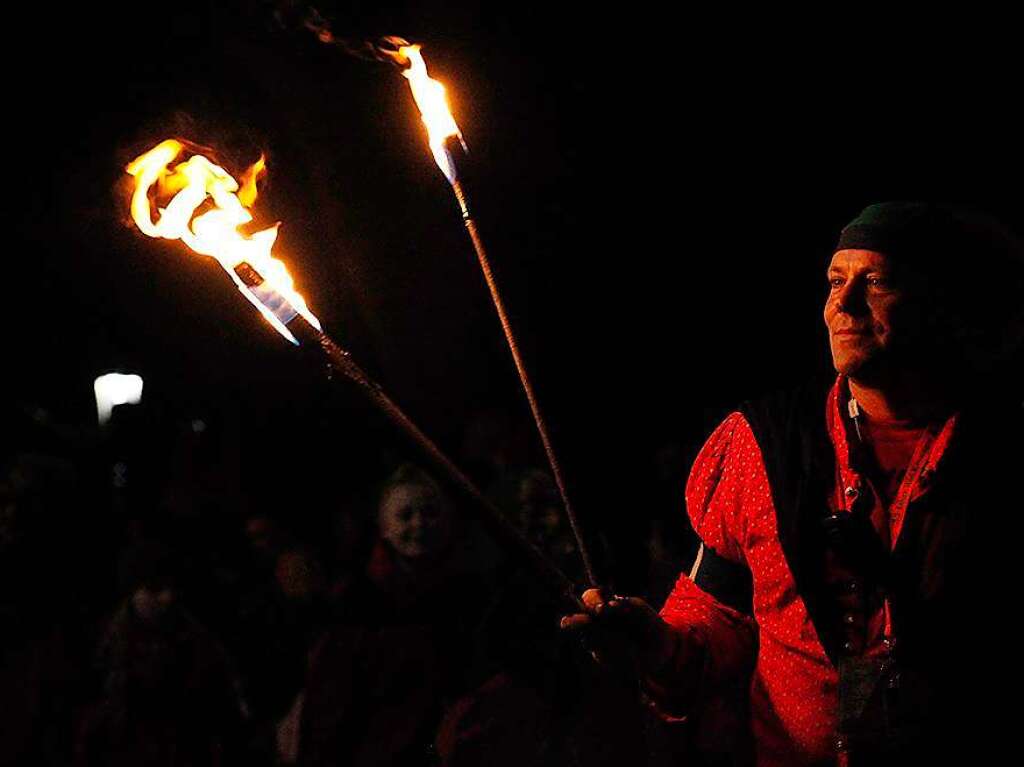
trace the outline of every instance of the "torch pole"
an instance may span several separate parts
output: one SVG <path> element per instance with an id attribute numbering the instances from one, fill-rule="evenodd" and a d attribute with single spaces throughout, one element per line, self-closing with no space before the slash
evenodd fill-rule
<path id="1" fill-rule="evenodd" d="M 476 254 L 500 321 L 550 467 L 556 484 L 580 554 L 587 582 L 593 588 L 599 588 L 589 551 L 576 515 L 570 502 L 561 466 L 553 447 L 546 424 L 521 354 L 484 246 L 470 211 L 467 198 L 459 180 L 456 176 L 450 182 L 461 212 L 462 218 Z"/>
<path id="2" fill-rule="evenodd" d="M 415 443 L 435 468 L 471 502 L 480 520 L 491 534 L 511 552 L 518 555 L 546 585 L 574 611 L 586 611 L 585 606 L 575 594 L 575 584 L 538 548 L 524 537 L 447 456 L 405 413 L 384 391 L 382 387 L 359 366 L 347 351 L 334 342 L 327 334 L 313 325 L 301 314 L 286 306 L 287 317 L 278 315 L 302 346 L 309 348 L 318 347 L 326 360 L 330 371 L 338 373 L 356 385 L 366 398 L 409 438 Z M 234 272 L 249 289 L 255 292 L 263 285 L 263 277 L 247 263 L 243 262 L 234 267 Z"/>

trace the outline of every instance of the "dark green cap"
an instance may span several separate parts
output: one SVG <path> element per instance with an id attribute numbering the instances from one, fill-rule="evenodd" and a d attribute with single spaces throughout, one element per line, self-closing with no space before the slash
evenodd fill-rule
<path id="1" fill-rule="evenodd" d="M 842 230 L 835 250 L 850 249 L 873 250 L 899 260 L 927 260 L 970 245 L 967 240 L 968 231 L 956 210 L 949 206 L 923 202 L 895 201 L 869 205 Z"/>

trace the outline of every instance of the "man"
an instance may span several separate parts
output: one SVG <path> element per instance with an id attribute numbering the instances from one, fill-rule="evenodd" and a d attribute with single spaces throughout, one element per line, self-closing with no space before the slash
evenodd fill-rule
<path id="1" fill-rule="evenodd" d="M 639 599 L 583 594 L 589 613 L 564 617 L 562 627 L 584 632 L 600 660 L 629 653 L 655 706 L 668 717 L 699 719 L 711 731 L 723 710 L 744 722 L 741 730 L 717 734 L 734 761 L 770 765 L 907 763 L 908 758 L 943 764 L 996 747 L 1006 710 L 981 688 L 998 680 L 1008 684 L 1015 666 L 1009 632 L 998 626 L 1007 602 L 1022 506 L 1015 482 L 1024 465 L 1020 394 L 995 374 L 997 358 L 1020 347 L 1023 286 L 1020 245 L 990 222 L 948 207 L 917 203 L 872 204 L 843 230 L 827 271 L 828 291 L 824 312 L 837 377 L 829 388 L 812 386 L 746 405 L 716 428 L 697 458 L 686 487 L 688 514 L 703 544 L 689 577 L 681 577 L 659 615 Z M 737 687 L 744 691 L 750 714 L 738 717 L 739 704 L 721 705 Z M 738 733 L 752 735 L 747 754 Z"/>
<path id="2" fill-rule="evenodd" d="M 101 692 L 84 713 L 77 736 L 75 765 L 84 766 L 125 767 L 145 764 L 154 767 L 216 767 L 243 763 L 242 753 L 248 712 L 232 662 L 216 636 L 191 614 L 181 601 L 178 585 L 180 567 L 177 554 L 156 540 L 143 540 L 130 544 L 122 553 L 118 572 L 126 594 L 109 620 L 100 643 L 97 661 L 102 681 Z"/>

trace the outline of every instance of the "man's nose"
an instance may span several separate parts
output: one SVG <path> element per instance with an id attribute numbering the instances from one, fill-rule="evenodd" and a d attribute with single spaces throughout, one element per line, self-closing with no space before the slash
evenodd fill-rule
<path id="1" fill-rule="evenodd" d="M 843 286 L 836 298 L 837 308 L 842 312 L 853 315 L 861 314 L 865 311 L 866 307 L 863 290 L 857 281 L 851 280 Z"/>

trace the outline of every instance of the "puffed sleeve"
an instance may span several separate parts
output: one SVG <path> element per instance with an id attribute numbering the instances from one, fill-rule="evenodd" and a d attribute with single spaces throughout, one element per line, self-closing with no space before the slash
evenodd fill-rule
<path id="1" fill-rule="evenodd" d="M 648 688 L 659 707 L 680 715 L 721 689 L 746 683 L 756 655 L 757 635 L 755 623 L 741 605 L 743 591 L 749 589 L 750 575 L 744 555 L 747 504 L 753 496 L 750 484 L 763 481 L 764 472 L 758 447 L 746 419 L 738 412 L 727 417 L 710 436 L 695 461 L 686 486 L 686 503 L 692 526 L 703 543 L 691 575 L 682 574 L 661 610 L 662 618 L 675 628 L 678 636 L 676 658 L 654 679 L 649 680 Z"/>
<path id="2" fill-rule="evenodd" d="M 695 460 L 686 485 L 686 507 L 694 530 L 704 545 L 731 562 L 740 563 L 744 562 L 743 543 L 745 525 L 744 512 L 744 500 L 749 494 L 748 486 L 756 477 L 760 452 L 749 426 L 741 413 L 733 412 L 719 425 L 708 439 Z"/>

